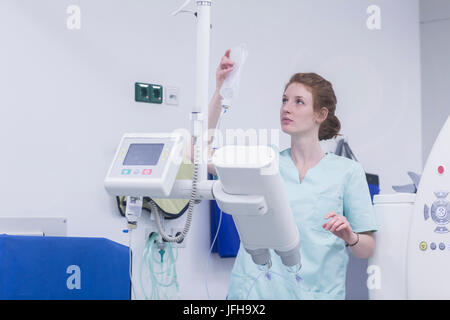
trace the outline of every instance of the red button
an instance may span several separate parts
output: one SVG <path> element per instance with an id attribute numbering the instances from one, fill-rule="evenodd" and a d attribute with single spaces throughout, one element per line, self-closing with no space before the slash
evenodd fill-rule
<path id="1" fill-rule="evenodd" d="M 444 170 L 444 166 L 439 166 L 438 169 L 439 174 L 443 174 L 445 169 Z"/>
<path id="2" fill-rule="evenodd" d="M 152 173 L 152 169 L 144 169 L 142 172 L 143 175 L 150 175 Z"/>

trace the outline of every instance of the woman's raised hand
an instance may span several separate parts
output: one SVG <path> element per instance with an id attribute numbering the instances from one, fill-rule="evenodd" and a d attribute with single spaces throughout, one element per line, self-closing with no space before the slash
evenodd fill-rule
<path id="1" fill-rule="evenodd" d="M 220 90 L 222 86 L 224 81 L 230 72 L 232 72 L 234 67 L 234 62 L 230 60 L 230 54 L 231 50 L 230 49 L 226 51 L 226 52 L 222 58 L 216 72 L 216 90 Z"/>

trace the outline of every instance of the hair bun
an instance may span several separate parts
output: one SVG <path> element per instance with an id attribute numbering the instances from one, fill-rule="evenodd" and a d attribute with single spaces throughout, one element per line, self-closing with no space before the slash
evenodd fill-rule
<path id="1" fill-rule="evenodd" d="M 319 129 L 319 140 L 327 140 L 340 136 L 339 131 L 340 133 L 341 125 L 340 120 L 337 118 L 335 114 L 329 114 L 327 118 L 321 125 Z"/>

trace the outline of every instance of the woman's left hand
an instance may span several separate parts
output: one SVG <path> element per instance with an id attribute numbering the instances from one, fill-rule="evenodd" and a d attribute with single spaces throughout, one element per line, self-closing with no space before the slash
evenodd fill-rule
<path id="1" fill-rule="evenodd" d="M 338 237 L 342 239 L 349 244 L 355 243 L 357 240 L 357 235 L 353 231 L 350 225 L 345 216 L 341 216 L 333 211 L 329 212 L 324 218 L 326 220 L 332 218 L 330 221 L 322 225 L 324 229 L 331 232 Z"/>

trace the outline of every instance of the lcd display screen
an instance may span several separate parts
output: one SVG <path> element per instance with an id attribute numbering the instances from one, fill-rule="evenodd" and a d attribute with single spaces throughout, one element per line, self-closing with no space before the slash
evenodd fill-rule
<path id="1" fill-rule="evenodd" d="M 161 142 L 160 144 L 131 144 L 124 160 L 123 165 L 128 166 L 136 166 L 140 165 L 145 166 L 153 166 L 157 164 L 164 146 Z"/>

